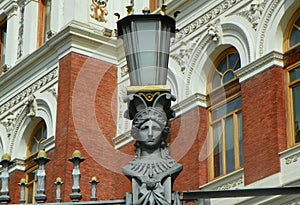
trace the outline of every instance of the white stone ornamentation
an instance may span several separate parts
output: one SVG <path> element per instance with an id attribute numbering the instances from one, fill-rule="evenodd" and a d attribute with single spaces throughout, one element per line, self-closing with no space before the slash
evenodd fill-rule
<path id="1" fill-rule="evenodd" d="M 91 17 L 99 22 L 103 22 L 105 23 L 107 22 L 107 18 L 106 17 L 108 14 L 107 6 L 108 0 L 92 0 L 90 7 L 90 15 Z"/>

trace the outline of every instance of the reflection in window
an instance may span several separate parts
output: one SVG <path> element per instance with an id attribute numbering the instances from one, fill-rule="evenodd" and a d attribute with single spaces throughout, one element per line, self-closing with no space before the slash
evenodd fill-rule
<path id="1" fill-rule="evenodd" d="M 43 149 L 42 142 L 42 141 L 46 139 L 47 135 L 47 130 L 44 121 L 43 121 L 39 123 L 35 129 L 34 133 L 33 133 L 29 150 L 30 150 L 30 155 L 36 154 L 39 151 Z"/>
<path id="2" fill-rule="evenodd" d="M 237 78 L 236 77 L 233 72 L 241 67 L 239 54 L 237 53 L 235 49 L 229 49 L 225 52 L 226 54 L 221 60 L 218 65 L 217 65 L 213 74 L 212 83 L 212 89 L 218 88 L 219 87 Z"/>
<path id="3" fill-rule="evenodd" d="M 300 15 L 293 25 L 292 28 L 289 40 L 290 42 L 289 47 L 292 47 L 300 43 Z"/>
<path id="4" fill-rule="evenodd" d="M 7 27 L 6 20 L 0 23 L 0 42 L 1 40 L 0 44 L 1 62 L 1 67 L 2 69 L 5 64 L 6 64 L 5 60 L 6 52 L 6 43 L 7 31 Z M 1 68 L 0 71 L 2 70 Z"/>
<path id="5" fill-rule="evenodd" d="M 232 101 L 211 112 L 211 130 L 213 138 L 212 140 L 213 156 L 212 160 L 213 168 L 213 178 L 227 174 L 243 166 L 243 161 L 242 138 L 242 124 L 241 101 L 240 97 Z"/>
<path id="6" fill-rule="evenodd" d="M 290 82 L 289 84 L 291 95 L 291 102 L 293 109 L 291 115 L 292 113 L 292 125 L 293 129 L 292 130 L 294 138 L 294 143 L 299 143 L 300 141 L 300 96 L 300 66 L 296 68 L 291 70 L 289 73 Z"/>
<path id="7" fill-rule="evenodd" d="M 46 126 L 45 121 L 41 120 L 36 126 L 33 131 L 27 148 L 27 152 L 26 167 L 27 167 L 26 174 L 26 179 L 27 183 L 26 188 L 26 203 L 35 203 L 35 199 L 34 199 L 36 191 L 36 173 L 37 167 L 35 163 L 32 163 L 32 159 L 37 155 L 40 150 L 44 149 L 42 143 L 47 137 L 47 130 Z"/>
<path id="8" fill-rule="evenodd" d="M 243 167 L 242 126 L 242 113 L 241 109 L 242 105 L 240 87 L 240 85 L 234 72 L 241 67 L 240 57 L 235 48 L 229 48 L 222 53 L 218 58 L 211 72 L 211 83 L 208 83 L 210 91 L 209 95 L 210 109 L 210 128 L 211 138 L 210 149 L 212 154 L 209 161 L 210 163 L 210 179 L 225 175 Z M 220 91 L 224 94 L 224 98 L 221 97 Z M 231 86 L 224 86 L 229 85 Z"/>

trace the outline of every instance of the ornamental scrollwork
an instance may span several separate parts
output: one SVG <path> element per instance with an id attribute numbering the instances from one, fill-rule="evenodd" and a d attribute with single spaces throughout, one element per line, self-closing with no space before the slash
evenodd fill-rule
<path id="1" fill-rule="evenodd" d="M 257 25 L 258 25 L 264 9 L 266 4 L 266 0 L 253 0 L 249 7 L 243 11 L 242 11 L 239 13 L 238 14 L 245 18 L 252 24 L 252 28 L 255 30 L 257 30 Z"/>
<path id="2" fill-rule="evenodd" d="M 99 22 L 103 22 L 106 23 L 107 21 L 108 10 L 107 9 L 108 0 L 92 0 L 90 7 L 90 15 L 91 17 Z"/>

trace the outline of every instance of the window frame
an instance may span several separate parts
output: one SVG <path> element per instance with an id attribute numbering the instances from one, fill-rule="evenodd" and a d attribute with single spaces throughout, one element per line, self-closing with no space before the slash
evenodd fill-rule
<path id="1" fill-rule="evenodd" d="M 51 30 L 51 7 L 52 1 L 50 0 L 39 0 L 38 7 L 38 28 L 37 34 L 38 32 L 37 41 L 37 47 L 39 47 L 43 45 L 47 40 L 47 32 Z M 50 7 L 49 15 L 47 15 L 47 11 L 46 11 L 48 8 L 47 3 L 51 4 L 50 5 L 49 7 Z"/>
<path id="2" fill-rule="evenodd" d="M 233 172 L 231 172 L 227 173 L 226 154 L 226 145 L 225 126 L 225 122 L 231 115 L 233 119 L 233 128 L 234 148 L 234 171 L 241 169 L 242 167 L 240 163 L 240 158 L 239 135 L 239 129 L 238 114 L 242 113 L 242 106 L 239 108 L 227 113 L 221 117 L 217 118 L 216 120 L 212 121 L 212 111 L 223 106 L 225 106 L 229 103 L 241 97 L 240 93 L 238 93 L 230 98 L 227 102 L 223 102 L 214 107 L 209 108 L 209 142 L 210 157 L 209 158 L 209 180 L 212 180 L 223 176 Z M 222 137 L 221 135 L 222 145 L 222 166 L 223 174 L 221 173 L 217 176 L 215 176 L 214 157 L 214 145 L 213 126 L 217 124 L 217 123 L 221 122 L 221 127 L 222 133 L 221 131 Z"/>
<path id="3" fill-rule="evenodd" d="M 283 43 L 284 53 L 284 60 L 286 76 L 285 81 L 286 79 L 286 89 L 288 113 L 287 114 L 288 118 L 287 123 L 288 123 L 287 128 L 288 139 L 287 139 L 289 148 L 300 144 L 300 141 L 296 142 L 295 124 L 294 123 L 295 121 L 293 99 L 293 90 L 291 90 L 295 87 L 300 86 L 300 79 L 298 79 L 292 82 L 290 82 L 290 75 L 291 71 L 300 67 L 300 53 L 299 55 L 300 47 L 300 42 L 290 47 L 290 39 L 291 33 L 295 23 L 299 18 L 300 20 L 300 8 L 298 8 L 296 12 L 293 15 L 286 29 L 286 30 Z"/>
<path id="4" fill-rule="evenodd" d="M 300 46 L 300 42 L 297 44 L 291 47 L 290 46 L 290 36 L 294 25 L 297 19 L 300 18 L 300 8 L 298 8 L 296 12 L 295 12 L 290 20 L 286 30 L 284 38 L 283 47 L 284 51 L 286 52 Z"/>
<path id="5" fill-rule="evenodd" d="M 29 168 L 28 167 L 25 173 L 26 173 L 26 179 L 25 194 L 25 198 L 26 200 L 25 204 L 31 204 L 35 203 L 36 187 L 37 180 L 36 178 L 36 174 L 35 172 L 37 171 L 38 167 L 36 164 L 30 163 Z M 31 201 L 29 201 L 29 187 L 32 187 L 32 196 Z M 32 173 L 34 176 L 34 178 L 33 179 L 29 181 L 30 177 L 29 177 Z M 30 160 L 33 161 L 33 157 L 30 157 Z M 35 157 L 38 155 L 36 154 L 34 157 Z"/>
<path id="6" fill-rule="evenodd" d="M 242 128 L 242 124 L 239 125 L 238 116 L 241 112 L 241 119 L 242 117 L 242 101 L 239 108 L 235 109 L 230 112 L 223 115 L 212 121 L 212 112 L 220 108 L 229 104 L 229 103 L 242 97 L 241 94 L 241 86 L 239 80 L 236 76 L 231 80 L 213 89 L 212 86 L 212 80 L 218 66 L 225 57 L 228 58 L 229 54 L 238 53 L 234 47 L 230 47 L 223 51 L 216 59 L 214 63 L 208 78 L 209 80 L 207 85 L 208 101 L 208 112 L 209 110 L 208 118 L 209 126 L 209 139 L 208 148 L 210 153 L 208 161 L 208 179 L 213 180 L 219 178 L 235 171 L 244 168 L 240 163 L 240 157 L 243 151 L 243 147 L 240 148 L 239 143 L 239 128 L 243 129 Z M 227 173 L 226 166 L 227 168 L 226 155 L 226 150 L 225 121 L 232 115 L 233 125 L 233 130 L 234 162 L 234 170 Z M 220 169 L 224 171 L 217 176 L 215 175 L 214 158 L 214 143 L 213 126 L 220 122 L 221 123 L 222 157 L 222 166 Z M 241 64 L 241 60 L 239 55 L 239 64 Z M 227 66 L 226 70 L 230 67 Z M 241 137 L 243 138 L 243 134 Z M 227 72 L 225 71 L 224 74 Z"/>
<path id="7" fill-rule="evenodd" d="M 3 67 L 5 64 L 6 45 L 7 27 L 7 20 L 6 18 L 0 22 L 0 63 L 1 61 L 0 70 L 0 75 L 1 75 Z M 4 59 L 4 64 L 3 62 Z"/>
<path id="8" fill-rule="evenodd" d="M 38 148 L 40 144 L 46 139 L 47 139 L 47 128 L 46 124 L 44 120 L 41 120 L 34 128 L 32 134 L 31 134 L 29 142 L 27 146 L 27 157 L 29 157 L 38 153 L 38 149 L 37 152 L 33 153 L 31 151 L 33 144 L 36 140 L 35 141 L 36 135 L 37 133 L 40 128 L 43 128 L 42 131 L 43 134 L 44 130 L 46 130 L 46 136 L 42 136 L 45 138 L 39 141 L 37 141 L 37 146 Z"/>
<path id="9" fill-rule="evenodd" d="M 298 145 L 300 144 L 300 140 L 299 142 L 296 142 L 295 136 L 296 137 L 294 121 L 295 122 L 294 112 L 293 99 L 293 90 L 291 90 L 295 87 L 300 86 L 300 78 L 292 82 L 290 82 L 290 72 L 295 69 L 300 68 L 300 62 L 299 62 L 292 65 L 287 68 L 287 89 L 288 89 L 287 93 L 288 97 L 287 96 L 288 102 L 288 123 L 289 123 L 288 127 L 289 141 L 289 145 L 292 146 Z M 300 46 L 299 44 L 298 46 Z"/>

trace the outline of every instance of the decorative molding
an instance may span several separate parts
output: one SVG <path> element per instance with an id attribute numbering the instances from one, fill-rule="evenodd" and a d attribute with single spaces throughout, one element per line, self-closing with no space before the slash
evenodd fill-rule
<path id="1" fill-rule="evenodd" d="M 22 4 L 21 2 L 20 9 L 20 17 L 19 22 L 18 39 L 18 44 L 17 57 L 18 59 L 22 57 L 23 51 L 23 41 L 24 25 L 24 20 L 25 6 L 25 2 L 23 2 Z"/>
<path id="2" fill-rule="evenodd" d="M 259 24 L 260 20 L 261 17 L 264 9 L 267 2 L 266 0 L 253 0 L 249 7 L 244 9 L 240 12 L 237 14 L 243 17 L 247 20 L 252 24 L 252 28 L 255 30 L 257 30 L 257 25 Z"/>
<path id="3" fill-rule="evenodd" d="M 99 22 L 103 22 L 105 23 L 107 22 L 107 18 L 106 17 L 108 14 L 107 6 L 108 2 L 108 0 L 91 0 L 90 9 L 90 17 L 94 19 Z"/>
<path id="4" fill-rule="evenodd" d="M 172 110 L 175 111 L 177 117 L 187 112 L 196 107 L 201 106 L 206 107 L 207 101 L 207 96 L 199 93 L 195 93 L 195 94 L 187 98 L 173 106 L 172 105 Z"/>
<path id="5" fill-rule="evenodd" d="M 27 104 L 28 108 L 28 112 L 27 116 L 30 117 L 35 117 L 38 109 L 35 95 L 33 94 L 29 96 L 25 103 L 26 106 Z"/>
<path id="6" fill-rule="evenodd" d="M 45 150 L 47 152 L 53 148 L 55 147 L 55 136 L 50 136 L 52 137 L 47 138 L 41 142 L 41 143 Z"/>
<path id="7" fill-rule="evenodd" d="M 113 138 L 112 140 L 115 146 L 116 151 L 118 149 L 119 149 L 124 146 L 132 142 L 133 141 L 134 141 L 133 137 L 131 135 L 131 131 L 128 131 L 118 136 Z"/>
<path id="8" fill-rule="evenodd" d="M 281 0 L 273 0 L 275 1 L 270 1 L 272 2 L 272 6 L 271 7 L 266 15 L 266 19 L 265 19 L 263 24 L 262 27 L 260 35 L 259 33 L 260 38 L 259 45 L 259 56 L 262 56 L 264 51 L 263 52 L 264 46 L 265 36 L 268 25 L 271 18 L 274 13 L 275 8 L 277 7 Z"/>
<path id="9" fill-rule="evenodd" d="M 294 200 L 287 202 L 280 205 L 300 205 L 300 200 Z"/>
<path id="10" fill-rule="evenodd" d="M 170 55 L 170 57 L 176 61 L 179 65 L 181 69 L 181 72 L 184 74 L 187 67 L 190 61 L 191 54 L 195 46 L 196 46 L 196 42 L 194 41 L 189 42 L 185 41 L 182 41 L 179 49 Z"/>
<path id="11" fill-rule="evenodd" d="M 9 153 L 12 157 L 12 152 L 15 145 L 15 141 L 17 136 L 17 133 L 22 123 L 27 116 L 27 113 L 25 109 L 27 109 L 27 108 L 26 104 L 19 112 L 16 116 L 16 121 L 15 126 L 11 135 L 12 137 L 10 138 L 12 138 L 10 142 L 9 149 Z"/>
<path id="12" fill-rule="evenodd" d="M 181 29 L 179 30 L 181 31 L 177 32 L 175 39 L 174 38 L 172 42 L 173 44 L 176 42 L 184 38 L 194 32 L 201 27 L 206 24 L 210 22 L 215 19 L 228 10 L 243 0 L 226 0 L 224 1 L 223 1 L 212 9 L 206 13 L 201 16 L 197 19 Z"/>
<path id="13" fill-rule="evenodd" d="M 239 186 L 239 185 L 243 185 L 244 183 L 244 179 L 242 175 L 241 177 L 238 177 L 240 178 L 234 180 L 222 185 L 217 187 L 217 190 L 228 190 L 233 189 Z"/>
<path id="14" fill-rule="evenodd" d="M 291 156 L 284 158 L 285 162 L 286 165 L 290 165 L 298 161 L 299 157 L 300 157 L 300 153 L 296 154 L 295 154 Z"/>
<path id="15" fill-rule="evenodd" d="M 120 68 L 121 72 L 121 77 L 123 77 L 127 75 L 128 73 L 129 75 L 129 70 L 127 66 L 127 64 L 125 65 Z"/>
<path id="16" fill-rule="evenodd" d="M 278 66 L 283 67 L 283 54 L 273 51 L 275 52 L 271 52 L 242 68 L 238 69 L 235 73 L 241 82 L 242 82 L 266 70 L 273 66 Z"/>
<path id="17" fill-rule="evenodd" d="M 35 82 L 25 89 L 20 93 L 15 96 L 10 100 L 4 104 L 1 104 L 0 107 L 0 114 L 2 114 L 10 109 L 23 100 L 31 95 L 39 89 L 52 81 L 58 77 L 58 68 L 55 69 L 46 75 Z"/>
<path id="18" fill-rule="evenodd" d="M 221 31 L 220 26 L 221 28 L 220 23 L 219 21 L 215 21 L 217 22 L 209 23 L 207 25 L 207 30 L 208 36 L 210 36 L 212 41 L 216 43 L 218 43 L 218 42 L 220 38 L 220 32 L 221 34 L 220 29 Z"/>

